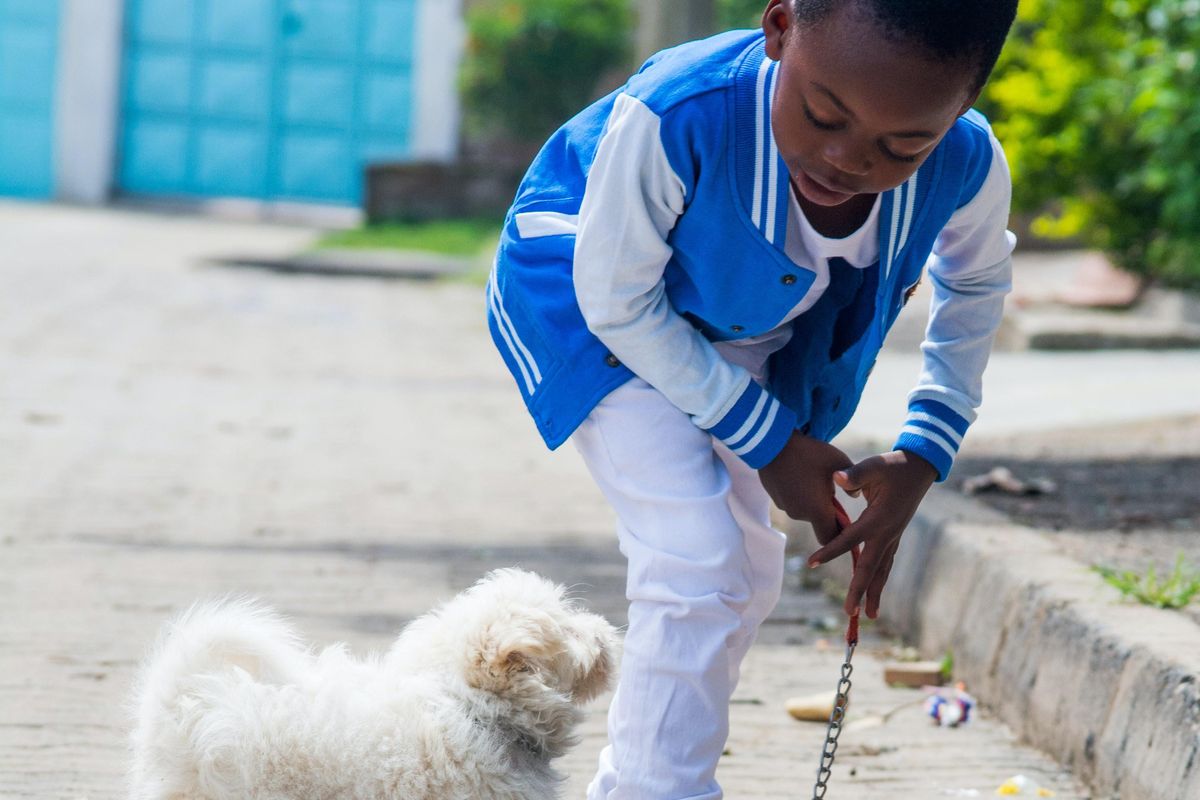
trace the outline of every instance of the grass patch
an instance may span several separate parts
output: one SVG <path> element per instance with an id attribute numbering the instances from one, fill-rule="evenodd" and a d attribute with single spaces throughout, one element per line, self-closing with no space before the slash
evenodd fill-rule
<path id="1" fill-rule="evenodd" d="M 470 218 L 437 220 L 422 222 L 394 222 L 368 225 L 352 230 L 332 232 L 320 239 L 316 245 L 317 249 L 389 249 L 427 252 L 460 257 L 473 257 L 494 247 L 499 237 L 502 221 L 495 218 Z"/>
<path id="2" fill-rule="evenodd" d="M 952 650 L 947 649 L 944 654 L 940 662 L 939 671 L 944 681 L 948 683 L 952 680 L 954 671 L 954 656 Z"/>
<path id="3" fill-rule="evenodd" d="M 1144 574 L 1129 570 L 1118 570 L 1100 565 L 1091 567 L 1110 585 L 1117 589 L 1126 597 L 1131 597 L 1144 604 L 1164 609 L 1176 609 L 1186 607 L 1200 591 L 1200 574 L 1186 565 L 1184 553 L 1180 553 L 1171 572 L 1161 579 L 1154 566 L 1150 566 Z"/>

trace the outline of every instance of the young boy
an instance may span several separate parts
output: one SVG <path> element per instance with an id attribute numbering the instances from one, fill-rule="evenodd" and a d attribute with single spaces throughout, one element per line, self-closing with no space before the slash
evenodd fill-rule
<path id="1" fill-rule="evenodd" d="M 629 621 L 619 683 L 608 717 L 609 742 L 588 792 L 589 800 L 710 800 L 723 796 L 713 774 L 728 732 L 728 705 L 743 657 L 781 591 L 785 537 L 769 526 L 770 502 L 813 525 L 822 546 L 809 560 L 814 565 L 865 545 L 845 606 L 875 616 L 901 534 L 933 481 L 944 479 L 981 398 L 981 377 L 1010 283 L 1009 178 L 1002 151 L 982 116 L 970 110 L 994 64 L 1015 14 L 1015 0 L 770 0 L 760 32 L 736 31 L 659 53 L 619 90 L 580 113 L 550 139 L 529 170 L 507 219 L 488 293 L 490 330 L 547 445 L 556 447 L 570 437 L 617 514 L 619 546 L 628 561 Z M 851 417 L 886 333 L 920 279 L 927 260 L 934 297 L 921 374 L 894 450 L 856 464 L 829 443 Z M 859 520 L 840 532 L 835 513 L 834 484 L 869 501 Z"/>

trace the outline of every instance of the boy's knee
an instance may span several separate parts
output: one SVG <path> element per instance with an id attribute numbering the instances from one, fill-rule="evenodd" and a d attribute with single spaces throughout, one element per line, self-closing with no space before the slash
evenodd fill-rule
<path id="1" fill-rule="evenodd" d="M 649 577 L 631 570 L 627 581 L 626 596 L 630 603 L 650 603 L 671 606 L 670 614 L 677 616 L 712 613 L 723 614 L 727 608 L 739 616 L 749 607 L 755 595 L 755 588 L 744 566 L 719 570 L 694 566 Z"/>

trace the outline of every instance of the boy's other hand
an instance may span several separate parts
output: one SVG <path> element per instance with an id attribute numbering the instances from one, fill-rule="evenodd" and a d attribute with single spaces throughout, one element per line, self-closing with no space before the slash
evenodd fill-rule
<path id="1" fill-rule="evenodd" d="M 819 565 L 850 551 L 857 543 L 863 543 L 863 550 L 849 587 L 845 603 L 846 614 L 851 614 L 862 605 L 864 592 L 866 597 L 866 615 L 873 619 L 877 617 L 882 592 L 889 575 L 900 539 L 922 500 L 937 477 L 934 467 L 919 456 L 902 450 L 868 458 L 848 468 L 834 472 L 833 481 L 851 496 L 865 495 L 868 505 L 856 521 L 827 542 L 809 557 L 809 567 Z"/>
<path id="2" fill-rule="evenodd" d="M 810 522 L 821 545 L 833 541 L 839 531 L 834 500 L 833 474 L 837 471 L 853 467 L 853 461 L 843 451 L 829 444 L 795 432 L 775 459 L 759 470 L 760 481 L 775 504 L 791 518 Z"/>

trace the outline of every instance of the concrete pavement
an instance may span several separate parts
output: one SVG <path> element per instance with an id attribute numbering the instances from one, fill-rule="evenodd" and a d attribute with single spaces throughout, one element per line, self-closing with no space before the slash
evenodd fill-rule
<path id="1" fill-rule="evenodd" d="M 1092 786 L 1096 798 L 1119 800 L 1193 800 L 1200 795 L 1200 690 L 1200 628 L 1185 615 L 1126 602 L 1081 562 L 1065 555 L 1055 537 L 1016 526 L 1000 515 L 948 492 L 935 492 L 926 501 L 905 536 L 889 580 L 884 615 L 887 623 L 929 654 L 953 647 L 958 674 L 996 705 L 998 713 L 1013 729 L 1069 764 Z"/>
<path id="2" fill-rule="evenodd" d="M 487 337 L 480 288 L 460 283 L 418 284 L 275 274 L 211 266 L 211 257 L 284 256 L 312 239 L 312 231 L 152 214 L 1 204 L 0 219 L 0 644 L 0 798 L 119 798 L 125 724 L 121 706 L 134 665 L 163 619 L 199 597 L 235 590 L 260 595 L 292 617 L 314 642 L 347 641 L 355 648 L 384 647 L 404 622 L 469 584 L 490 567 L 519 563 L 577 588 L 594 608 L 623 624 L 623 570 L 608 510 L 571 449 L 545 453 Z M 734 704 L 730 751 L 718 772 L 731 798 L 808 797 L 823 729 L 791 721 L 781 710 L 784 698 L 832 688 L 841 654 L 815 644 L 838 634 L 815 631 L 810 623 L 837 612 L 820 594 L 792 586 L 749 655 Z M 1020 772 L 1037 776 L 1066 799 L 1088 796 L 1046 757 L 1020 744 L 988 714 L 961 731 L 932 728 L 914 707 L 882 726 L 846 731 L 830 797 L 867 799 L 988 796 L 1003 779 Z M 884 687 L 870 650 L 884 643 L 873 634 L 860 650 L 853 714 L 863 717 L 911 702 L 914 693 Z M 562 763 L 570 775 L 568 797 L 581 797 L 603 739 L 603 697 L 587 720 L 584 743 Z M 874 437 L 908 388 L 899 361 L 877 374 L 862 434 Z M 1058 361 L 1039 375 L 1048 391 L 1066 394 L 1077 374 L 1107 374 Z M 1158 409 L 1127 374 L 1110 374 L 1103 390 L 1135 398 L 1149 414 Z M 1182 367 L 1160 359 L 1158 371 Z"/>

